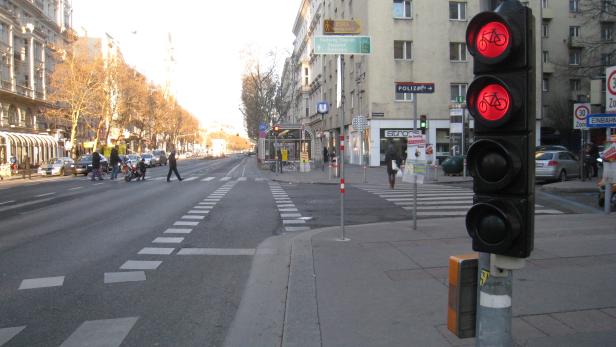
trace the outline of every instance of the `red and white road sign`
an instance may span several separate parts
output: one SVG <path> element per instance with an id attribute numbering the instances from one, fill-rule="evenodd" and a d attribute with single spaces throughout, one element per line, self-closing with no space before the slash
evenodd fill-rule
<path id="1" fill-rule="evenodd" d="M 606 69 L 606 77 L 607 75 L 606 84 L 606 113 L 616 113 L 616 66 L 613 66 Z"/>
<path id="2" fill-rule="evenodd" d="M 573 111 L 574 109 L 573 126 L 574 129 L 587 129 L 586 121 L 588 116 L 591 112 L 591 105 L 588 103 L 578 103 L 574 104 Z"/>

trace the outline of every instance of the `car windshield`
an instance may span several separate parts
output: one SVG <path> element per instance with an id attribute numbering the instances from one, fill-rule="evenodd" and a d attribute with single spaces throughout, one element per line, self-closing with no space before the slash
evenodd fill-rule
<path id="1" fill-rule="evenodd" d="M 84 155 L 79 158 L 79 161 L 92 161 L 92 156 L 90 155 Z"/>
<path id="2" fill-rule="evenodd" d="M 147 159 L 152 158 L 152 155 L 150 154 L 144 154 L 143 153 L 142 158 L 149 158 Z"/>
<path id="3" fill-rule="evenodd" d="M 548 153 L 538 152 L 540 153 L 536 153 L 535 158 L 537 160 L 552 160 L 554 155 L 554 153 Z"/>
<path id="4" fill-rule="evenodd" d="M 126 157 L 130 160 L 137 160 L 140 158 L 136 155 L 129 155 Z"/>
<path id="5" fill-rule="evenodd" d="M 52 159 L 48 161 L 48 164 L 52 165 L 57 164 L 61 165 L 62 164 L 63 164 L 62 160 L 58 159 Z"/>

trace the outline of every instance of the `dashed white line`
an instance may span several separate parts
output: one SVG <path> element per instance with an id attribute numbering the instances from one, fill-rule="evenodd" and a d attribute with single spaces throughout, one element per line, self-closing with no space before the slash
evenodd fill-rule
<path id="1" fill-rule="evenodd" d="M 179 243 L 183 242 L 184 238 L 182 237 L 158 237 L 151 242 L 156 243 Z"/>
<path id="2" fill-rule="evenodd" d="M 29 279 L 23 280 L 20 285 L 18 289 L 20 290 L 31 289 L 44 288 L 62 286 L 64 282 L 64 276 L 59 276 L 55 277 L 39 278 Z"/>
<path id="3" fill-rule="evenodd" d="M 204 216 L 194 215 L 185 215 L 181 217 L 182 219 L 195 220 L 203 220 L 204 218 Z"/>
<path id="4" fill-rule="evenodd" d="M 131 272 L 120 272 L 104 273 L 104 283 L 107 284 L 115 283 L 132 282 L 146 281 L 146 276 L 144 271 L 135 271 Z"/>
<path id="5" fill-rule="evenodd" d="M 188 234 L 192 232 L 192 229 L 184 228 L 169 228 L 163 232 L 165 233 L 163 234 Z"/>
<path id="6" fill-rule="evenodd" d="M 140 261 L 128 260 L 119 268 L 122 270 L 156 270 L 162 263 L 162 261 Z"/>
<path id="7" fill-rule="evenodd" d="M 16 202 L 17 201 L 11 200 L 9 201 L 7 201 L 0 203 L 0 206 Z"/>
<path id="8" fill-rule="evenodd" d="M 198 222 L 181 221 L 177 221 L 172 225 L 177 226 L 196 226 L 200 223 Z"/>
<path id="9" fill-rule="evenodd" d="M 130 318 L 108 319 L 104 320 L 88 321 L 84 322 L 78 329 L 74 331 L 64 343 L 60 347 L 100 346 L 113 347 L 120 346 L 137 321 L 139 317 L 128 317 Z"/>
<path id="10" fill-rule="evenodd" d="M 203 179 L 200 181 L 206 182 L 213 181 L 211 180 L 215 179 L 215 177 L 207 177 Z"/>
<path id="11" fill-rule="evenodd" d="M 38 198 L 43 197 L 54 195 L 57 193 L 55 192 L 52 192 L 48 193 L 36 195 L 34 196 Z"/>
<path id="12" fill-rule="evenodd" d="M 199 177 L 190 177 L 186 179 L 184 179 L 185 182 L 186 180 L 186 182 L 195 180 Z"/>
<path id="13" fill-rule="evenodd" d="M 147 247 L 145 248 L 144 248 L 137 253 L 140 255 L 170 255 L 176 249 L 174 248 L 165 248 L 151 247 Z"/>
<path id="14" fill-rule="evenodd" d="M 256 251 L 255 249 L 228 249 L 206 248 L 183 248 L 176 254 L 181 255 L 201 255 L 224 256 L 251 256 L 255 255 Z"/>
<path id="15" fill-rule="evenodd" d="M 74 191 L 74 190 L 78 190 L 83 188 L 82 186 L 78 186 L 78 187 L 69 188 L 69 190 Z"/>

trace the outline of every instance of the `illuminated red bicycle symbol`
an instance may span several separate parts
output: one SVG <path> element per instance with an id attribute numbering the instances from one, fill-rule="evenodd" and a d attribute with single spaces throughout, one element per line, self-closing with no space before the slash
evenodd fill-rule
<path id="1" fill-rule="evenodd" d="M 491 44 L 498 46 L 503 46 L 507 44 L 507 34 L 499 33 L 496 28 L 492 28 L 492 30 L 487 30 L 482 32 L 478 44 L 479 49 L 482 51 L 486 50 Z"/>
<path id="2" fill-rule="evenodd" d="M 480 113 L 486 114 L 489 109 L 493 108 L 499 111 L 503 111 L 507 110 L 508 106 L 508 101 L 506 98 L 497 96 L 499 94 L 495 92 L 493 93 L 484 93 L 481 99 L 478 104 Z"/>

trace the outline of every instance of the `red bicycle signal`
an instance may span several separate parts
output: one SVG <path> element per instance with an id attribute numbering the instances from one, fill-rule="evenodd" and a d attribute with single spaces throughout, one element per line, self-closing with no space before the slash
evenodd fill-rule
<path id="1" fill-rule="evenodd" d="M 486 120 L 491 121 L 497 121 L 505 117 L 509 110 L 511 97 L 508 91 L 500 84 L 493 83 L 486 86 L 477 94 L 476 104 L 479 115 Z"/>
<path id="2" fill-rule="evenodd" d="M 496 58 L 504 54 L 509 46 L 510 45 L 511 35 L 510 31 L 506 25 L 497 21 L 492 21 L 482 26 L 476 33 L 473 41 L 477 52 L 487 58 Z"/>

